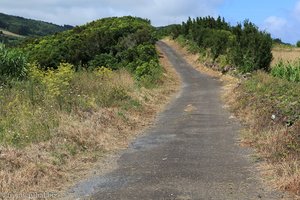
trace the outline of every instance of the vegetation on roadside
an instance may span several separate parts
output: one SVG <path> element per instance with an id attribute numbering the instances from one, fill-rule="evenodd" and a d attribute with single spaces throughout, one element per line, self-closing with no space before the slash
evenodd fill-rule
<path id="1" fill-rule="evenodd" d="M 67 167 L 74 167 L 73 159 L 83 163 L 80 159 L 96 160 L 103 152 L 122 146 L 138 127 L 139 128 L 153 117 L 154 107 L 160 105 L 155 98 L 160 92 L 154 93 L 160 84 L 164 83 L 169 78 L 163 78 L 163 69 L 159 63 L 159 58 L 155 45 L 156 40 L 153 28 L 148 20 L 132 17 L 114 17 L 95 21 L 68 31 L 30 41 L 19 48 L 9 48 L 0 44 L 0 192 L 9 192 L 22 191 L 63 181 L 64 174 Z M 143 116 L 143 120 L 137 124 L 137 118 Z M 167 88 L 162 92 L 167 92 L 173 88 Z"/>
<path id="2" fill-rule="evenodd" d="M 273 42 L 269 34 L 261 31 L 252 23 L 246 20 L 243 24 L 239 24 L 235 26 L 231 26 L 226 22 L 224 18 L 218 17 L 217 19 L 210 17 L 200 18 L 193 19 L 189 18 L 188 21 L 179 26 L 173 26 L 170 35 L 172 35 L 174 39 L 178 39 L 181 44 L 188 46 L 192 53 L 199 53 L 201 61 L 209 64 L 207 65 L 218 65 L 219 71 L 227 71 L 230 69 L 236 69 L 242 73 L 246 73 L 258 70 L 262 70 L 269 71 L 272 59 L 272 55 L 271 51 Z"/>
<path id="3" fill-rule="evenodd" d="M 20 146 L 49 139 L 54 136 L 52 132 L 59 126 L 58 116 L 63 112 L 73 114 L 77 110 L 85 111 L 117 105 L 118 101 L 129 100 L 128 87 L 108 82 L 111 76 L 116 77 L 120 72 L 124 74 L 126 69 L 135 78 L 137 85 L 151 87 L 158 83 L 162 73 L 162 69 L 158 62 L 158 56 L 154 44 L 153 29 L 148 21 L 138 18 L 124 17 L 122 18 L 108 18 L 93 22 L 81 27 L 77 27 L 73 30 L 36 40 L 22 49 L 7 49 L 4 45 L 0 45 L 1 66 L 0 70 L 1 92 L 0 100 L 1 102 L 0 143 L 5 145 Z"/>
<path id="4" fill-rule="evenodd" d="M 228 97 L 231 107 L 241 120 L 247 124 L 249 128 L 243 135 L 242 143 L 255 147 L 261 159 L 265 159 L 270 166 L 271 174 L 268 175 L 272 181 L 276 179 L 276 186 L 300 195 L 300 181 L 299 177 L 300 173 L 299 169 L 300 163 L 300 139 L 299 135 L 300 131 L 300 90 L 299 83 L 293 83 L 283 79 L 277 78 L 263 72 L 259 72 L 254 74 L 252 78 L 242 82 L 240 86 L 235 89 Z"/>
<path id="5" fill-rule="evenodd" d="M 120 84 L 116 79 L 128 76 L 128 80 L 130 76 L 126 71 L 114 72 L 108 69 L 100 68 L 92 72 L 83 71 L 75 73 L 73 66 L 71 64 L 61 63 L 56 70 L 49 70 L 45 71 L 41 70 L 34 64 L 30 65 L 28 69 L 28 76 L 27 80 L 21 81 L 12 81 L 1 87 L 1 93 L 0 100 L 1 104 L 0 113 L 1 118 L 0 123 L 0 144 L 5 146 L 22 147 L 35 143 L 46 141 L 58 136 L 57 128 L 62 124 L 60 117 L 62 114 L 76 116 L 81 112 L 95 112 L 101 108 L 121 105 L 126 102 L 135 101 L 128 95 L 133 89 L 133 85 Z"/>

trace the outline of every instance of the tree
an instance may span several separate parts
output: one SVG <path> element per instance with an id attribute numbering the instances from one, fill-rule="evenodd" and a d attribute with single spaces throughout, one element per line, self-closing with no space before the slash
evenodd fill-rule
<path id="1" fill-rule="evenodd" d="M 299 49 L 300 47 L 300 41 L 297 41 L 296 45 Z"/>

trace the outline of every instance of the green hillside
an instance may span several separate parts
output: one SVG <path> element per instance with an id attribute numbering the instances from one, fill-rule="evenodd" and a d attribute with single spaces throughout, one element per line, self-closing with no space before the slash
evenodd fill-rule
<path id="1" fill-rule="evenodd" d="M 24 40 L 24 38 L 29 37 L 44 36 L 68 30 L 74 27 L 67 25 L 61 26 L 50 23 L 37 20 L 28 19 L 21 17 L 9 15 L 1 13 L 0 14 L 0 42 L 1 42 L 9 46 L 14 46 L 18 44 Z"/>
<path id="2" fill-rule="evenodd" d="M 16 34 L 26 36 L 43 36 L 52 34 L 70 29 L 72 27 L 68 25 L 62 26 L 57 25 L 50 23 L 37 20 L 28 19 L 21 17 L 9 15 L 1 13 L 0 14 L 0 29 L 3 29 Z"/>

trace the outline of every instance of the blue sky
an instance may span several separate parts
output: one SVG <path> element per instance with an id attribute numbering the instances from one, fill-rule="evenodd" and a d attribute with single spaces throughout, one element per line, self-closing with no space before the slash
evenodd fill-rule
<path id="1" fill-rule="evenodd" d="M 219 13 L 229 19 L 230 18 L 233 20 L 249 18 L 251 20 L 257 23 L 260 23 L 264 21 L 267 17 L 272 16 L 285 17 L 290 14 L 297 2 L 296 0 L 273 1 L 271 0 L 253 0 L 249 1 L 241 0 L 227 0 L 217 9 Z"/>
<path id="2" fill-rule="evenodd" d="M 294 0 L 275 1 L 269 0 L 254 0 L 248 1 L 240 0 L 225 0 L 221 6 L 217 8 L 217 12 L 224 17 L 234 25 L 237 22 L 241 22 L 245 19 L 248 19 L 253 22 L 263 30 L 271 32 L 272 36 L 280 38 L 286 42 L 294 43 L 298 40 L 300 40 L 300 30 L 298 30 L 300 25 L 300 1 Z"/>
<path id="3" fill-rule="evenodd" d="M 261 30 L 265 30 L 271 33 L 273 37 L 280 38 L 284 41 L 295 44 L 297 40 L 300 40 L 300 14 L 300 0 L 244 0 L 63 0 L 24 0 L 20 1 L 4 0 L 0 0 L 0 12 L 51 22 L 63 25 L 63 24 L 80 25 L 96 19 L 112 16 L 120 16 L 129 15 L 138 16 L 150 19 L 155 26 L 160 26 L 175 23 L 180 23 L 188 18 L 188 16 L 194 17 L 201 16 L 216 16 L 221 15 L 233 25 L 248 19 L 256 24 Z"/>

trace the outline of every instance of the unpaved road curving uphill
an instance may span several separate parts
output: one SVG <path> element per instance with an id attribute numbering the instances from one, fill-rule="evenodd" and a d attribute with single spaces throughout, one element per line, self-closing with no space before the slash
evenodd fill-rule
<path id="1" fill-rule="evenodd" d="M 236 140 L 238 136 L 239 124 L 230 118 L 230 114 L 223 108 L 220 98 L 221 85 L 219 81 L 198 72 L 185 62 L 181 56 L 163 42 L 158 43 L 182 78 L 183 83 L 181 92 L 158 118 L 156 124 L 145 133 L 134 141 L 128 150 L 120 153 L 115 169 L 108 173 L 79 184 L 72 190 L 78 198 L 87 199 L 112 200 L 120 199 L 125 200 L 203 200 L 229 200 L 233 199 L 245 200 L 266 199 L 270 200 L 283 199 L 283 193 L 267 190 L 258 179 L 254 164 L 250 157 L 250 153 L 247 149 L 239 147 Z M 85 191 L 88 186 L 92 195 Z M 87 194 L 90 197 L 82 197 Z"/>

